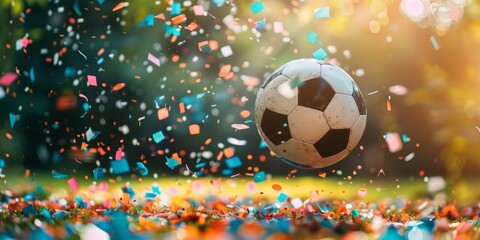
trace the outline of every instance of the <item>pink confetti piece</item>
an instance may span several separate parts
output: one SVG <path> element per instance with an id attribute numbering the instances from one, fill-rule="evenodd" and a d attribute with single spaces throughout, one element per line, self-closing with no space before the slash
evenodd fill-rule
<path id="1" fill-rule="evenodd" d="M 153 55 L 154 54 L 149 53 L 148 56 L 148 60 L 154 64 L 158 66 L 162 65 L 161 64 L 160 61 L 161 60 Z"/>
<path id="2" fill-rule="evenodd" d="M 67 181 L 69 185 L 73 192 L 74 191 L 75 191 L 79 189 L 79 187 L 78 183 L 75 178 L 72 178 Z"/>
<path id="3" fill-rule="evenodd" d="M 193 8 L 194 14 L 197 16 L 206 16 L 207 14 L 207 13 L 204 8 L 203 5 L 194 5 Z"/>
<path id="4" fill-rule="evenodd" d="M 255 192 L 257 188 L 256 184 L 254 182 L 250 182 L 246 184 L 248 185 L 246 186 L 248 191 L 251 193 Z"/>
<path id="5" fill-rule="evenodd" d="M 14 73 L 6 73 L 5 75 L 0 78 L 0 85 L 3 86 L 8 86 L 10 85 L 17 79 L 18 75 Z"/>
<path id="6" fill-rule="evenodd" d="M 88 80 L 87 82 L 88 86 L 97 86 L 97 81 L 96 76 L 91 75 L 87 75 L 87 80 Z"/>
<path id="7" fill-rule="evenodd" d="M 284 30 L 284 26 L 282 22 L 277 21 L 273 23 L 273 25 L 274 33 L 282 33 Z"/>
<path id="8" fill-rule="evenodd" d="M 457 21 L 458 23 L 460 13 L 460 9 L 455 7 L 453 8 L 452 9 L 450 15 L 450 19 L 454 21 Z"/>
<path id="9" fill-rule="evenodd" d="M 29 42 L 28 38 L 27 37 L 23 37 L 21 41 L 21 45 L 25 48 L 28 46 Z"/>
<path id="10" fill-rule="evenodd" d="M 230 126 L 236 130 L 241 130 L 247 129 L 251 128 L 247 125 L 243 124 L 233 124 Z"/>
<path id="11" fill-rule="evenodd" d="M 400 151 L 403 147 L 403 143 L 400 136 L 397 132 L 391 132 L 393 133 L 388 133 L 384 136 L 388 149 L 391 153 L 394 153 Z"/>
<path id="12" fill-rule="evenodd" d="M 118 148 L 117 152 L 116 150 L 115 158 L 116 160 L 120 160 L 122 157 L 122 148 Z"/>

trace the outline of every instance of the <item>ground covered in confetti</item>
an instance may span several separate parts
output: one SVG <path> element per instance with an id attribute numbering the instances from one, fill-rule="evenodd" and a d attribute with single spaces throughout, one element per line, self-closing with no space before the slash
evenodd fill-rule
<path id="1" fill-rule="evenodd" d="M 324 179 L 302 178 L 291 180 L 269 178 L 262 181 L 241 178 L 235 179 L 185 179 L 166 178 L 165 180 L 123 183 L 115 182 L 80 182 L 76 187 L 66 183 L 47 184 L 45 180 L 36 180 L 42 185 L 28 184 L 17 184 L 13 187 L 7 187 L 1 192 L 2 206 L 1 211 L 0 236 L 4 239 L 149 239 L 160 237 L 170 239 L 310 239 L 369 239 L 373 238 L 388 239 L 472 239 L 480 237 L 478 226 L 479 206 L 475 204 L 467 204 L 472 198 L 459 202 L 452 195 L 438 190 L 424 196 L 421 192 L 428 192 L 430 186 L 423 182 L 410 182 L 405 189 L 380 182 L 374 185 L 346 182 L 340 179 Z"/>

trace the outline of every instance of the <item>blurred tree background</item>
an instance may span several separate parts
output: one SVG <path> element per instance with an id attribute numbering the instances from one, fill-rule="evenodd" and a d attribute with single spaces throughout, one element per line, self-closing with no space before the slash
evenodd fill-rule
<path id="1" fill-rule="evenodd" d="M 23 168 L 39 171 L 79 172 L 88 176 L 97 165 L 109 170 L 111 161 L 119 151 L 133 168 L 135 162 L 143 161 L 152 173 L 175 175 L 190 174 L 186 167 L 198 174 L 233 174 L 262 170 L 285 177 L 292 169 L 274 157 L 262 146 L 253 120 L 255 95 L 261 81 L 282 64 L 295 59 L 308 57 L 321 46 L 307 42 L 308 32 L 315 32 L 329 54 L 327 60 L 336 63 L 353 76 L 363 93 L 368 107 L 368 119 L 366 131 L 358 149 L 340 163 L 320 171 L 330 173 L 334 170 L 344 178 L 362 166 L 361 176 L 375 177 L 382 168 L 388 176 L 417 176 L 444 175 L 454 183 L 464 175 L 474 176 L 480 168 L 480 134 L 478 130 L 480 109 L 478 94 L 480 57 L 475 52 L 480 43 L 480 2 L 436 1 L 450 7 L 449 14 L 457 8 L 461 17 L 444 25 L 429 19 L 419 23 L 412 22 L 401 10 L 402 1 L 355 0 L 337 1 L 262 1 L 266 10 L 254 15 L 249 8 L 253 1 L 139 1 L 125 2 L 96 0 L 86 1 L 11 1 L 1 0 L 0 53 L 2 57 L 1 75 L 15 71 L 19 77 L 11 85 L 1 87 L 0 157 L 6 161 L 5 174 L 23 174 Z M 403 150 L 393 153 L 388 152 L 384 137 L 387 132 L 397 132 L 403 135 Z M 239 156 L 244 166 L 233 171 L 226 168 L 223 160 L 229 156 Z M 182 159 L 183 165 L 172 171 L 165 164 L 166 157 L 171 157 L 176 152 Z M 326 19 L 314 18 L 314 9 L 327 5 L 331 7 L 331 17 Z M 155 144 L 151 134 L 163 131 L 166 139 Z M 188 128 L 193 124 L 200 125 L 200 135 L 191 135 Z M 389 89 L 396 84 L 409 90 L 405 95 Z M 88 76 L 96 76 L 98 86 L 87 86 Z M 236 130 L 230 126 L 235 123 L 248 125 L 250 129 Z M 319 170 L 300 170 L 297 174 L 317 175 Z M 195 15 L 195 5 L 203 6 L 205 14 Z M 168 117 L 160 119 L 159 109 L 168 109 Z M 100 133 L 93 139 L 86 140 L 89 130 Z M 147 58 L 150 54 L 161 63 L 159 67 Z M 10 115 L 15 115 L 14 128 L 10 126 Z M 432 37 L 440 44 L 438 50 L 432 42 Z M 219 76 L 219 72 L 229 68 L 228 74 Z M 22 39 L 28 41 L 27 46 L 22 46 Z"/>

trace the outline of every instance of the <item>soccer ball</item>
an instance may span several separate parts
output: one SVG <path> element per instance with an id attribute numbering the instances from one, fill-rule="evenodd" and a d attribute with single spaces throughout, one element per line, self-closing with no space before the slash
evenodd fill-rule
<path id="1" fill-rule="evenodd" d="M 262 138 L 270 149 L 282 160 L 298 168 L 322 168 L 333 164 L 343 159 L 353 150 L 360 140 L 366 125 L 366 106 L 362 95 L 356 84 L 350 76 L 339 67 L 314 59 L 299 59 L 287 63 L 275 70 L 262 84 L 257 94 L 255 105 L 255 115 L 257 128 Z"/>

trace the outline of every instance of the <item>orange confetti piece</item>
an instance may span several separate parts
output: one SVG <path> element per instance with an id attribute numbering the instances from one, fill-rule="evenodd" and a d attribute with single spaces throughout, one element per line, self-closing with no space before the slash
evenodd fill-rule
<path id="1" fill-rule="evenodd" d="M 227 74 L 231 71 L 231 67 L 233 67 L 229 64 L 225 65 L 224 65 L 221 67 L 218 75 L 220 76 L 218 77 L 222 77 L 222 78 L 227 76 Z"/>
<path id="2" fill-rule="evenodd" d="M 319 172 L 318 176 L 324 178 L 326 177 L 326 172 Z"/>
<path id="3" fill-rule="evenodd" d="M 165 16 L 164 13 L 162 13 L 157 15 L 154 17 L 160 19 L 165 20 Z"/>
<path id="4" fill-rule="evenodd" d="M 82 142 L 81 149 L 82 150 L 86 148 L 87 146 L 88 148 L 88 144 L 84 142 Z"/>
<path id="5" fill-rule="evenodd" d="M 176 160 L 180 165 L 182 164 L 182 160 L 179 156 L 178 153 L 173 153 L 171 157 L 172 158 Z"/>
<path id="6" fill-rule="evenodd" d="M 185 112 L 185 106 L 183 102 L 180 102 L 179 104 L 179 108 L 180 114 L 186 113 Z"/>
<path id="7" fill-rule="evenodd" d="M 194 22 L 192 22 L 187 26 L 184 28 L 190 31 L 191 31 L 195 30 L 198 26 L 199 25 Z"/>
<path id="8" fill-rule="evenodd" d="M 200 133 L 200 126 L 197 124 L 193 124 L 189 126 L 189 131 L 191 135 L 196 135 Z"/>
<path id="9" fill-rule="evenodd" d="M 181 14 L 172 18 L 172 23 L 175 25 L 182 24 L 180 23 L 184 22 L 187 18 L 185 14 Z"/>
<path id="10" fill-rule="evenodd" d="M 119 4 L 114 7 L 112 11 L 114 12 L 119 10 L 123 8 L 124 6 L 124 2 L 120 2 Z"/>
<path id="11" fill-rule="evenodd" d="M 251 111 L 245 110 L 244 110 L 240 112 L 240 116 L 243 118 L 245 118 L 249 117 L 251 113 L 249 112 Z"/>
<path id="12" fill-rule="evenodd" d="M 388 101 L 387 99 L 386 106 L 387 111 L 389 111 L 389 113 L 392 109 L 391 103 L 389 99 Z"/>
<path id="13" fill-rule="evenodd" d="M 229 148 L 225 148 L 223 151 L 226 158 L 230 158 L 234 156 L 235 152 L 235 150 L 231 147 L 227 147 Z"/>
<path id="14" fill-rule="evenodd" d="M 118 91 L 124 88 L 126 84 L 124 83 L 119 83 L 117 84 L 113 87 L 111 91 L 114 92 L 114 91 Z"/>
<path id="15" fill-rule="evenodd" d="M 279 191 L 282 190 L 282 186 L 278 184 L 273 184 L 272 187 L 272 189 L 277 190 L 275 191 Z"/>
<path id="16" fill-rule="evenodd" d="M 159 121 L 160 120 L 162 120 L 168 118 L 169 114 L 169 112 L 167 108 L 163 108 L 159 109 L 157 113 Z"/>

